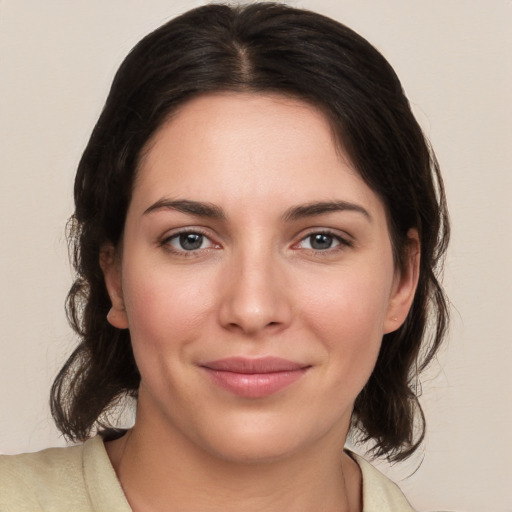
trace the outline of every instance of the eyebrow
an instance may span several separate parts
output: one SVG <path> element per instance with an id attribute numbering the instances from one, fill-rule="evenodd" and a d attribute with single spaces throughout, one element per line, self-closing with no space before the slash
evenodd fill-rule
<path id="1" fill-rule="evenodd" d="M 360 205 L 344 201 L 328 201 L 326 202 L 314 202 L 293 207 L 287 210 L 282 217 L 285 222 L 289 222 L 309 217 L 317 216 L 334 212 L 340 212 L 347 211 L 359 213 L 367 218 L 371 222 L 372 218 L 368 211 Z M 169 209 L 196 216 L 201 217 L 225 220 L 226 216 L 222 208 L 212 203 L 181 199 L 182 200 L 173 200 L 164 198 L 159 200 L 145 210 L 143 214 L 145 215 L 158 210 Z"/>
<path id="2" fill-rule="evenodd" d="M 366 217 L 371 222 L 372 218 L 369 212 L 361 206 L 357 204 L 344 201 L 329 201 L 327 202 L 315 202 L 290 208 L 284 213 L 283 218 L 287 222 L 334 212 L 338 212 L 347 211 L 359 213 Z"/>
<path id="3" fill-rule="evenodd" d="M 225 219 L 225 214 L 221 208 L 211 203 L 188 200 L 180 200 L 160 199 L 144 211 L 144 215 L 148 214 L 155 211 L 163 209 L 169 209 L 196 216 L 217 219 Z"/>

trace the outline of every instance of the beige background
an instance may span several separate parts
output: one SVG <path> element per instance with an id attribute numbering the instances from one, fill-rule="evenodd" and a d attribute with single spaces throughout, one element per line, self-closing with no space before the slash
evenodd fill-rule
<path id="1" fill-rule="evenodd" d="M 398 73 L 426 133 L 431 138 L 444 171 L 453 225 L 453 239 L 447 263 L 445 282 L 453 304 L 453 322 L 448 346 L 423 381 L 423 400 L 430 426 L 424 450 L 404 465 L 384 469 L 398 480 L 418 510 L 453 510 L 471 512 L 512 512 L 512 219 L 510 202 L 512 195 L 512 2 L 508 0 L 306 0 L 293 3 L 334 17 L 362 33 L 386 55 Z M 113 74 L 125 54 L 142 36 L 169 18 L 201 2 L 170 0 L 94 0 L 69 2 L 64 0 L 0 0 L 0 353 L 0 452 L 31 451 L 62 443 L 50 419 L 47 405 L 50 382 L 74 343 L 63 314 L 63 302 L 71 279 L 64 236 L 64 223 L 72 211 L 71 193 L 75 167 L 103 103 Z"/>

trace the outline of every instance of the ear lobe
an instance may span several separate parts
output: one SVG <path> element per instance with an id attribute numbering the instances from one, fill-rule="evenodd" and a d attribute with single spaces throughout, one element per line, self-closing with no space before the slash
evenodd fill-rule
<path id="1" fill-rule="evenodd" d="M 108 322 L 113 326 L 120 329 L 124 329 L 128 328 L 128 320 L 125 308 L 121 280 L 121 266 L 114 247 L 112 244 L 105 244 L 100 250 L 100 266 L 103 272 L 105 283 L 112 305 L 107 317 Z"/>
<path id="2" fill-rule="evenodd" d="M 418 233 L 416 229 L 410 229 L 407 235 L 408 241 L 404 261 L 403 268 L 396 272 L 396 275 L 386 317 L 384 324 L 384 334 L 392 332 L 398 329 L 404 322 L 408 314 L 413 302 L 419 278 L 420 252 L 420 243 Z"/>

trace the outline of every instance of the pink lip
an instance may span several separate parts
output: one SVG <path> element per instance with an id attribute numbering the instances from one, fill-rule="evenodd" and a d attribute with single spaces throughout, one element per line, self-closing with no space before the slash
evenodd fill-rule
<path id="1" fill-rule="evenodd" d="M 233 357 L 204 363 L 200 365 L 209 375 L 217 385 L 239 396 L 250 398 L 260 398 L 268 396 L 281 390 L 300 379 L 311 366 L 275 357 L 267 357 L 254 359 L 239 357 Z"/>

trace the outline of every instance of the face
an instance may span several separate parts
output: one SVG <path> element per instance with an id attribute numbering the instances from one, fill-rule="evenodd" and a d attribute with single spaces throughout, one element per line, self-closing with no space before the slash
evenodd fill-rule
<path id="1" fill-rule="evenodd" d="M 330 125 L 317 109 L 299 101 L 275 95 L 220 93 L 200 97 L 186 104 L 156 134 L 143 158 L 127 215 L 120 255 L 107 246 L 103 251 L 102 264 L 113 306 L 108 318 L 115 327 L 129 328 L 141 380 L 136 428 L 157 429 L 210 454 L 234 461 L 282 457 L 321 446 L 341 448 L 346 436 L 355 399 L 373 371 L 383 334 L 401 326 L 413 298 L 417 272 L 416 237 L 411 236 L 412 255 L 401 272 L 395 271 L 385 209 L 381 201 L 364 182 L 335 143 Z"/>

